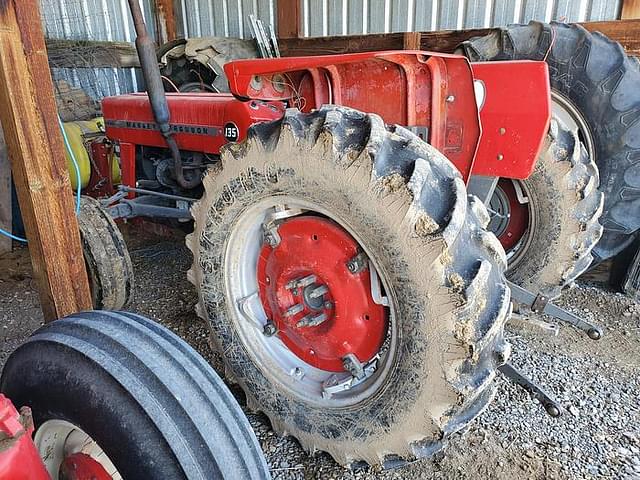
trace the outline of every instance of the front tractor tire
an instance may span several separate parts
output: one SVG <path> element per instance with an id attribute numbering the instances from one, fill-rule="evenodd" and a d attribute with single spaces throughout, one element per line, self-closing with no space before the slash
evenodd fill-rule
<path id="1" fill-rule="evenodd" d="M 603 194 L 598 190 L 599 180 L 597 167 L 587 154 L 576 133 L 569 130 L 554 117 L 533 173 L 525 181 L 501 179 L 490 202 L 490 209 L 493 216 L 488 228 L 496 234 L 506 250 L 509 262 L 508 277 L 517 284 L 551 299 L 559 297 L 563 288 L 571 283 L 590 266 L 593 260 L 592 251 L 602 235 L 603 229 L 599 222 L 603 207 Z"/>
<path id="2" fill-rule="evenodd" d="M 265 480 L 270 478 L 268 468 L 256 437 L 236 400 L 210 366 L 184 341 L 164 327 L 139 315 L 123 312 L 90 311 L 72 315 L 43 326 L 8 358 L 0 379 L 0 390 L 17 405 L 30 407 L 33 412 L 35 445 L 52 480 L 79 479 L 160 479 L 173 480 L 246 479 Z"/>
<path id="3" fill-rule="evenodd" d="M 330 105 L 308 115 L 289 109 L 281 121 L 252 126 L 245 143 L 229 145 L 222 153 L 222 166 L 204 177 L 205 197 L 194 207 L 195 231 L 186 241 L 195 258 L 189 277 L 199 292 L 198 314 L 209 322 L 212 341 L 224 358 L 226 371 L 246 392 L 248 406 L 267 414 L 276 432 L 294 436 L 308 452 L 325 451 L 344 466 L 365 462 L 388 467 L 429 455 L 441 447 L 448 434 L 458 430 L 479 414 L 492 398 L 497 367 L 506 361 L 510 350 L 502 335 L 510 307 L 510 294 L 503 277 L 507 259 L 497 239 L 484 229 L 489 218 L 483 205 L 468 196 L 458 171 L 443 155 L 402 127 L 386 127 L 380 117 Z"/>

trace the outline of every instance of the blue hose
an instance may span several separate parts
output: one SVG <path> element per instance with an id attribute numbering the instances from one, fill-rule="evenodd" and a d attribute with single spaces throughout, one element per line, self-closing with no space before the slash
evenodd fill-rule
<path id="1" fill-rule="evenodd" d="M 75 210 L 77 216 L 80 212 L 81 192 L 81 175 L 79 165 L 72 149 L 71 148 L 68 137 L 62 123 L 60 116 L 58 116 L 58 121 L 62 134 L 66 149 L 69 154 L 75 169 L 77 183 L 76 202 L 76 208 Z M 0 228 L 0 234 L 4 235 L 16 241 L 24 243 L 28 243 L 26 239 L 14 235 Z"/>

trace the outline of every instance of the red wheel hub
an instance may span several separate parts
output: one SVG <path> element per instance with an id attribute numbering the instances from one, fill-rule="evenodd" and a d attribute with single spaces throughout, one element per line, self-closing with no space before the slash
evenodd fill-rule
<path id="1" fill-rule="evenodd" d="M 362 364 L 371 360 L 379 350 L 385 338 L 387 327 L 386 313 L 384 307 L 374 302 L 371 293 L 370 275 L 368 267 L 353 274 L 347 266 L 361 251 L 356 241 L 342 228 L 333 221 L 314 216 L 290 218 L 278 227 L 279 243 L 273 247 L 265 243 L 261 250 L 257 269 L 260 299 L 267 315 L 275 323 L 282 341 L 295 355 L 315 367 L 328 371 L 344 372 L 343 358 L 350 354 L 354 354 Z"/>
<path id="2" fill-rule="evenodd" d="M 112 478 L 100 463 L 90 456 L 83 453 L 76 453 L 66 457 L 60 467 L 60 478 L 66 480 L 112 480 Z"/>
<path id="3" fill-rule="evenodd" d="M 527 204 L 520 203 L 514 186 L 512 180 L 503 178 L 499 180 L 497 188 L 502 189 L 509 203 L 509 217 L 507 226 L 498 238 L 506 252 L 513 248 L 520 240 L 527 230 L 529 221 L 529 209 Z"/>

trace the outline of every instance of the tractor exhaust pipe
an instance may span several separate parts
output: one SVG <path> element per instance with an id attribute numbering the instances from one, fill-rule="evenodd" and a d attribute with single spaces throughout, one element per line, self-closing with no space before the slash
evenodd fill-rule
<path id="1" fill-rule="evenodd" d="M 156 123 L 170 150 L 174 163 L 176 178 L 179 185 L 186 189 L 191 189 L 199 184 L 200 179 L 187 180 L 184 176 L 184 170 L 180 151 L 171 131 L 170 122 L 170 113 L 161 75 L 158 65 L 155 45 L 148 33 L 140 6 L 139 0 L 128 0 L 136 32 L 136 47 L 151 107 Z"/>

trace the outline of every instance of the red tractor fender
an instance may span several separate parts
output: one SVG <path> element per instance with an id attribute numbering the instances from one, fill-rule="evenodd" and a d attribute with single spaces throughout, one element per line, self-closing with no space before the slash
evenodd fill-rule
<path id="1" fill-rule="evenodd" d="M 496 62 L 473 63 L 472 67 L 477 89 L 483 89 L 480 105 L 480 116 L 482 127 L 482 134 L 472 174 L 479 175 L 523 179 L 529 177 L 533 170 L 544 143 L 545 136 L 549 128 L 551 116 L 550 84 L 547 63 L 534 61 Z"/>
<path id="2" fill-rule="evenodd" d="M 441 151 L 454 163 L 466 179 L 471 171 L 481 133 L 479 115 L 473 88 L 473 74 L 468 60 L 462 56 L 420 51 L 385 51 L 338 55 L 242 60 L 230 62 L 224 68 L 233 94 L 242 98 L 256 98 L 264 100 L 287 100 L 305 113 L 326 104 L 336 104 L 379 115 L 388 123 L 408 127 Z"/>
<path id="3" fill-rule="evenodd" d="M 31 438 L 34 429 L 31 411 L 28 407 L 23 407 L 19 413 L 9 399 L 0 393 L 0 478 L 15 480 L 51 480 Z"/>
<path id="4" fill-rule="evenodd" d="M 237 97 L 270 100 L 287 100 L 304 112 L 328 103 L 337 104 L 380 115 L 388 123 L 400 124 L 413 130 L 447 156 L 459 170 L 466 182 L 471 174 L 523 179 L 532 173 L 550 123 L 550 89 L 546 62 L 520 61 L 471 64 L 462 56 L 422 51 L 384 51 L 339 55 L 230 61 L 224 68 L 232 91 Z"/>

